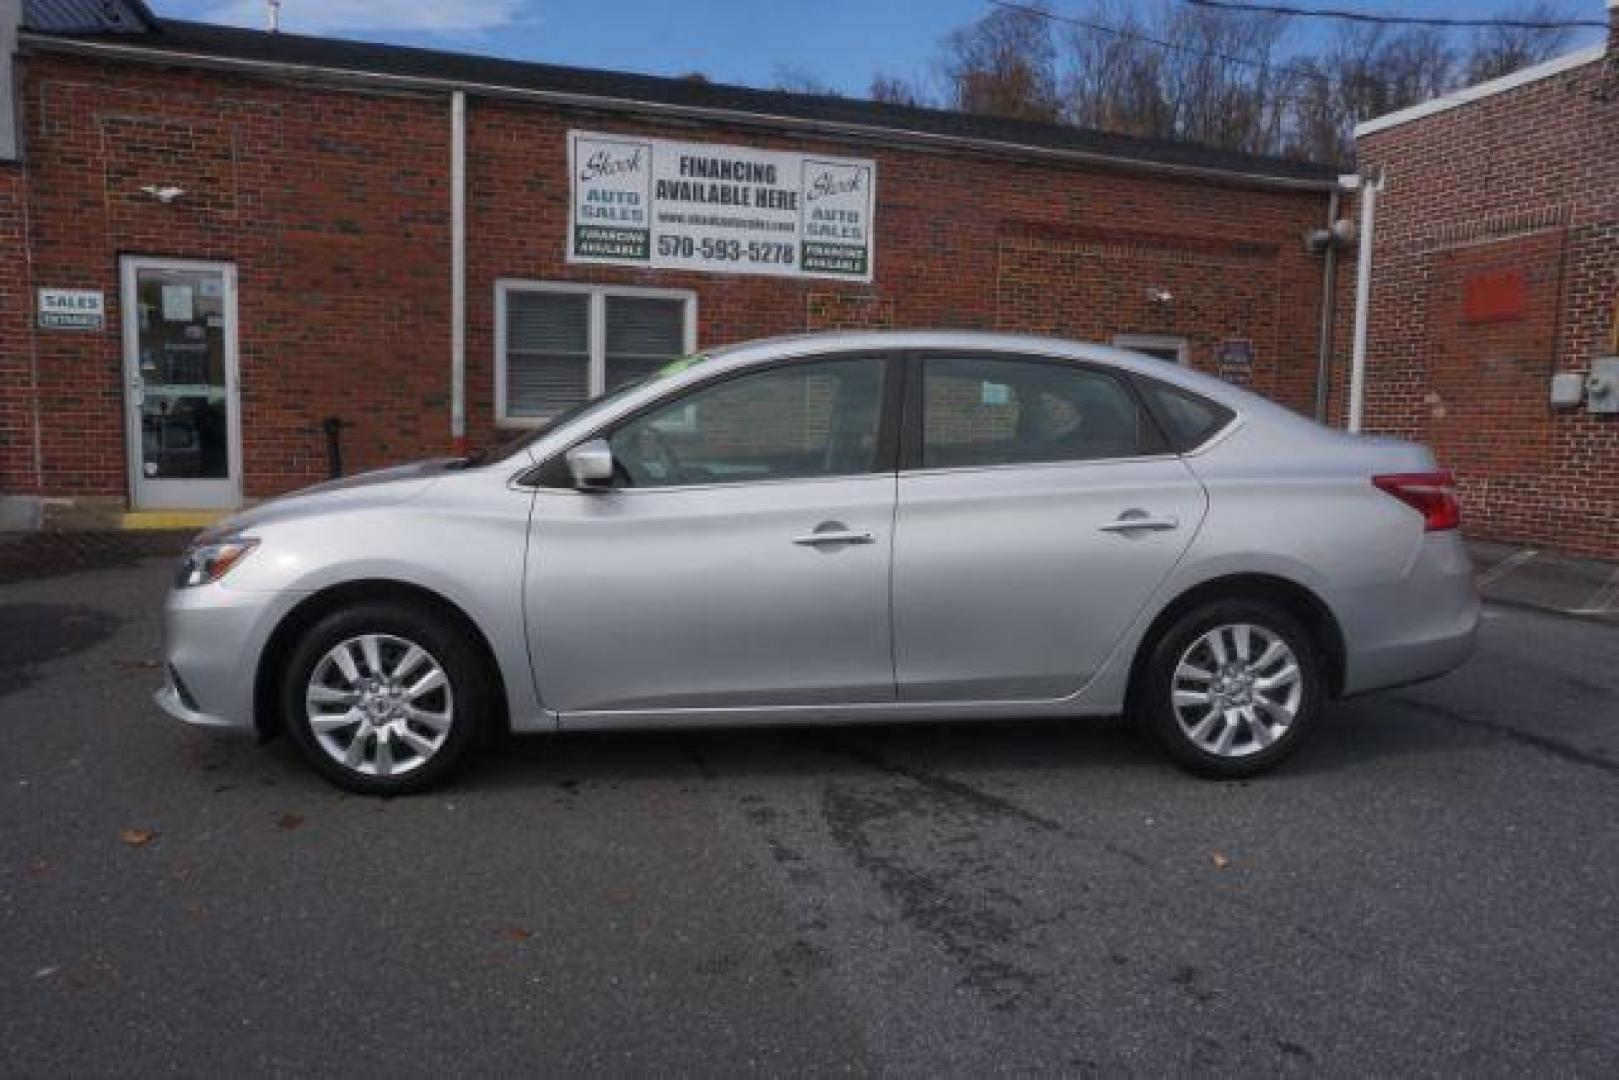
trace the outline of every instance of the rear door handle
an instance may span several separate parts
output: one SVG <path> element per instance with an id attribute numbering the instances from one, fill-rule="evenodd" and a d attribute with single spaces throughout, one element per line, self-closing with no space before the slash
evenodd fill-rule
<path id="1" fill-rule="evenodd" d="M 857 532 L 846 530 L 829 530 L 821 532 L 815 532 L 794 537 L 791 542 L 797 545 L 812 546 L 832 544 L 869 544 L 875 541 L 873 534 L 866 532 Z"/>
<path id="2" fill-rule="evenodd" d="M 1177 529 L 1179 525 L 1179 519 L 1173 516 L 1159 517 L 1151 517 L 1144 514 L 1133 516 L 1126 514 L 1111 522 L 1098 526 L 1101 532 L 1161 531 Z"/>

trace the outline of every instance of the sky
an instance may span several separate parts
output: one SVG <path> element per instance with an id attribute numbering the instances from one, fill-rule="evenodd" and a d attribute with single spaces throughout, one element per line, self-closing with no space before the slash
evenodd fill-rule
<path id="1" fill-rule="evenodd" d="M 395 0 L 281 0 L 282 29 L 291 32 L 337 36 L 588 67 L 671 75 L 700 72 L 717 81 L 770 87 L 784 69 L 808 75 L 844 94 L 864 95 L 876 71 L 913 80 L 927 76 L 942 36 L 991 9 L 987 0 L 611 0 Z M 1508 5 L 1504 0 L 1292 0 L 1301 6 L 1344 6 L 1375 13 L 1488 17 Z M 263 28 L 266 24 L 266 0 L 148 0 L 158 15 Z M 1564 12 L 1579 19 L 1605 19 L 1604 0 L 1563 0 Z M 1083 0 L 1052 0 L 1056 13 L 1081 11 Z M 1600 39 L 1600 32 L 1584 31 L 1575 47 Z"/>

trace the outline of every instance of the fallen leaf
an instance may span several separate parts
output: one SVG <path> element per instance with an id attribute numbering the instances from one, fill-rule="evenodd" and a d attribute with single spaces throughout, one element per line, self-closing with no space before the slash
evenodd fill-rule
<path id="1" fill-rule="evenodd" d="M 280 814 L 277 820 L 277 826 L 283 830 L 293 830 L 298 828 L 303 825 L 306 819 L 301 815 L 288 812 Z"/>
<path id="2" fill-rule="evenodd" d="M 616 905 L 626 905 L 634 901 L 634 894 L 632 890 L 625 888 L 617 888 L 609 891 L 608 896 L 609 901 Z"/>
<path id="3" fill-rule="evenodd" d="M 156 839 L 158 833 L 149 829 L 131 826 L 126 826 L 120 830 L 119 835 L 121 840 L 127 845 L 135 847 L 146 846 Z"/>
<path id="4" fill-rule="evenodd" d="M 38 877 L 45 875 L 50 870 L 50 865 L 45 859 L 35 859 L 30 861 L 27 867 L 27 872 L 29 876 Z"/>
<path id="5" fill-rule="evenodd" d="M 1212 858 L 1213 863 L 1216 869 L 1226 869 L 1230 864 L 1230 859 L 1222 853 L 1214 852 Z"/>
<path id="6" fill-rule="evenodd" d="M 34 978 L 46 978 L 53 974 L 59 970 L 59 966 L 51 966 L 39 969 L 34 972 Z"/>
<path id="7" fill-rule="evenodd" d="M 505 928 L 499 931 L 500 936 L 512 941 L 521 942 L 526 941 L 531 938 L 532 934 L 529 930 L 521 928 L 511 927 L 513 928 Z"/>

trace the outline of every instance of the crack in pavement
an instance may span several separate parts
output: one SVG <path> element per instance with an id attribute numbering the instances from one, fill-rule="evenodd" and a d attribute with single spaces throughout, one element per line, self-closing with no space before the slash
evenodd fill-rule
<path id="1" fill-rule="evenodd" d="M 1461 725 L 1486 730 L 1569 762 L 1594 768 L 1612 775 L 1619 775 L 1619 763 L 1603 755 L 1584 750 L 1548 736 L 1520 729 L 1504 723 L 1465 714 L 1449 706 L 1425 701 L 1405 695 L 1392 695 L 1391 700 L 1420 712 L 1430 714 Z"/>

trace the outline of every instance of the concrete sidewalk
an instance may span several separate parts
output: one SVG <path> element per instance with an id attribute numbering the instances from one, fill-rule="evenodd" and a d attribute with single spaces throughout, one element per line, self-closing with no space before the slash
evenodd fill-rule
<path id="1" fill-rule="evenodd" d="M 1540 609 L 1577 617 L 1619 623 L 1619 563 L 1563 555 L 1481 540 L 1469 541 L 1481 592 L 1487 601 Z"/>

